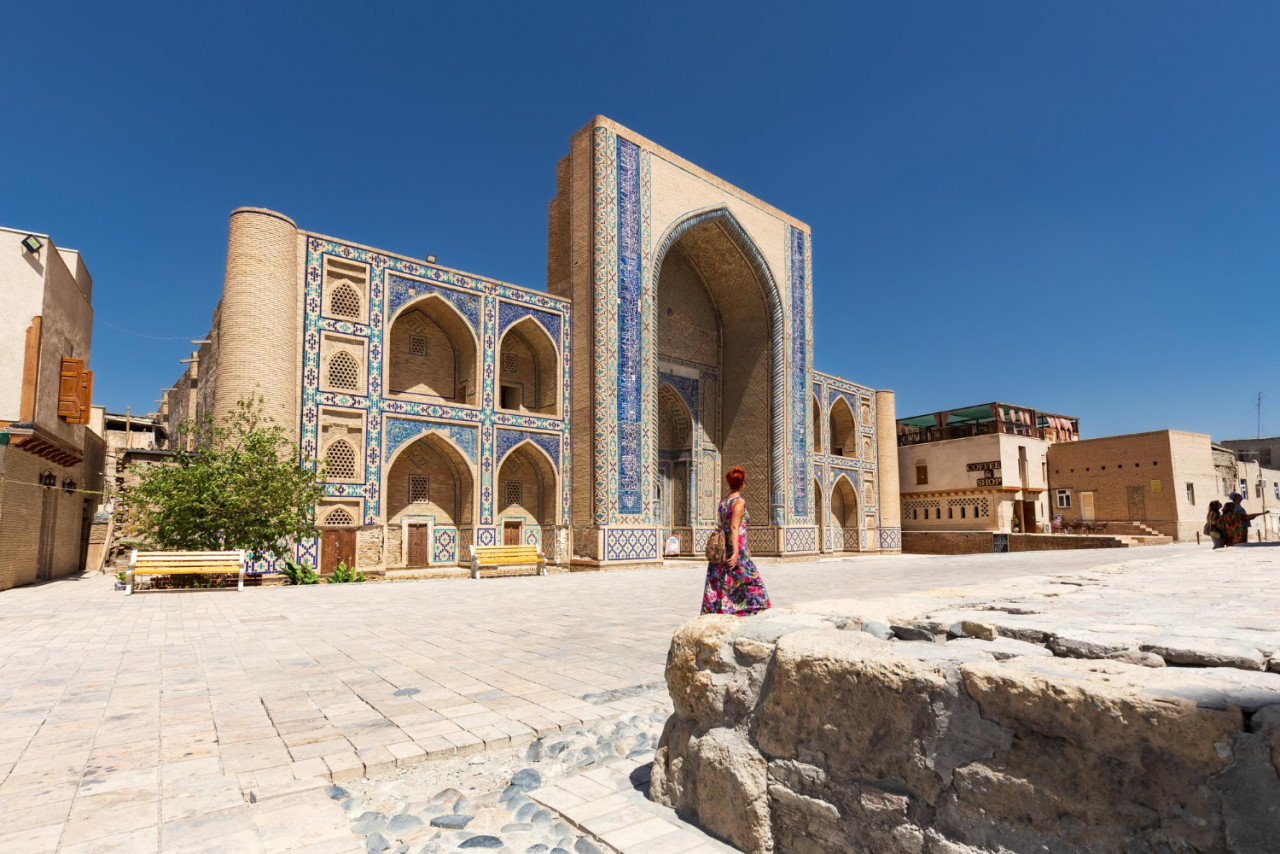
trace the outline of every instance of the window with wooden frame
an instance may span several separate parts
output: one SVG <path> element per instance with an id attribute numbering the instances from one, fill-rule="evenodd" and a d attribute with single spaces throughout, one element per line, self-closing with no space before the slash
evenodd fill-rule
<path id="1" fill-rule="evenodd" d="M 68 358 L 61 359 L 60 370 L 58 407 L 58 416 L 73 424 L 85 424 L 89 423 L 93 377 L 93 372 L 85 369 L 84 359 Z"/>

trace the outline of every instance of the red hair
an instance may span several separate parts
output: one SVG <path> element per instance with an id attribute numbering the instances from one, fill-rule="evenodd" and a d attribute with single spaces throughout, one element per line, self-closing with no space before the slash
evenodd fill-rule
<path id="1" fill-rule="evenodd" d="M 745 481 L 746 475 L 745 471 L 740 467 L 734 467 L 727 472 L 725 477 L 730 489 L 736 491 L 741 489 Z"/>

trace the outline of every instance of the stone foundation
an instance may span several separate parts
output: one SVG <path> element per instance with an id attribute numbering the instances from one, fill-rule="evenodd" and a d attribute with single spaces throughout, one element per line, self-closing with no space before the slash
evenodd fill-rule
<path id="1" fill-rule="evenodd" d="M 1226 642 L 1212 639 L 1144 643 L 1139 639 L 1088 646 L 1087 631 L 1068 631 L 1026 603 L 1047 603 L 1088 585 L 1040 579 L 1040 587 L 978 609 L 974 597 L 916 595 L 884 600 L 818 602 L 744 619 L 714 615 L 697 618 L 676 631 L 669 653 L 666 676 L 675 707 L 655 757 L 651 795 L 747 852 L 910 852 L 914 854 L 960 854 L 964 852 L 1274 852 L 1280 838 L 1280 674 L 1260 671 L 1275 660 L 1280 634 L 1245 628 L 1253 656 L 1213 657 Z M 1186 657 L 1236 666 L 1174 667 Z"/>

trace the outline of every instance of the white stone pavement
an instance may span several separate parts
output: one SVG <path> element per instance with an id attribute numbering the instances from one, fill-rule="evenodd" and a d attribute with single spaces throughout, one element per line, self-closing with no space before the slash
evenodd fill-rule
<path id="1" fill-rule="evenodd" d="M 64 580 L 0 593 L 0 791 L 8 818 L 0 830 L 0 852 L 359 851 L 341 810 L 323 793 L 327 784 L 435 758 L 529 742 L 540 734 L 652 707 L 652 696 L 593 703 L 585 695 L 660 682 L 671 632 L 699 608 L 703 572 L 696 564 L 663 569 L 499 579 L 419 581 L 217 591 L 116 594 L 107 575 Z M 820 598 L 873 596 L 1182 555 L 1209 562 L 1208 547 L 1166 546 L 1130 551 L 1107 550 L 954 557 L 909 556 L 761 565 L 775 606 Z M 689 850 L 718 849 L 684 826 L 667 831 L 671 817 L 636 801 L 634 790 L 600 791 L 561 806 L 567 818 L 597 838 L 628 851 L 657 850 L 650 836 L 689 832 Z M 616 811 L 584 806 L 617 794 L 630 799 L 606 823 L 597 820 Z M 635 769 L 624 765 L 600 772 L 616 786 Z M 1252 552 L 1241 550 L 1220 565 L 1247 563 Z M 534 797 L 566 799 L 547 788 Z"/>

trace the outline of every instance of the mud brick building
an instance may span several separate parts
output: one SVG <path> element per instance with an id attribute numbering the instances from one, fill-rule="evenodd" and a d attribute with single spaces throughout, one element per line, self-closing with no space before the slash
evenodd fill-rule
<path id="1" fill-rule="evenodd" d="M 316 512 L 322 536 L 295 545 L 297 556 L 327 569 L 342 558 L 363 568 L 392 570 L 457 566 L 470 544 L 534 543 L 558 563 L 598 566 L 660 562 L 663 542 L 674 533 L 686 555 L 699 553 L 712 530 L 727 468 L 746 468 L 752 547 L 757 553 L 800 555 L 832 550 L 897 551 L 900 546 L 893 394 L 817 372 L 812 363 L 812 252 L 809 226 L 606 118 L 597 117 L 575 134 L 557 168 L 557 192 L 550 204 L 547 291 L 522 287 L 302 229 L 283 213 L 244 207 L 231 215 L 224 291 L 210 333 L 164 401 L 169 430 L 186 417 L 226 415 L 241 397 L 262 394 L 272 417 L 294 431 L 304 459 L 327 461 L 325 495 Z"/>

